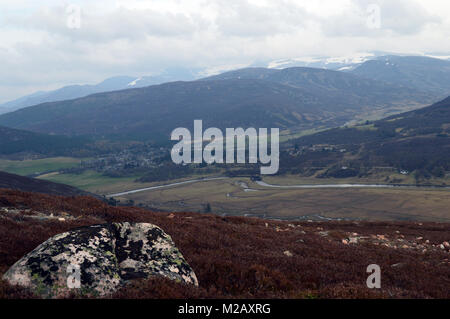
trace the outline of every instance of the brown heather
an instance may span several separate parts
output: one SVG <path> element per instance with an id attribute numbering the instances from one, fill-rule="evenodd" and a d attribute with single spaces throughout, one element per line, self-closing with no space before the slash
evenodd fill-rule
<path id="1" fill-rule="evenodd" d="M 183 285 L 161 278 L 135 281 L 118 291 L 112 298 L 450 298 L 450 275 L 449 252 L 438 247 L 441 243 L 450 239 L 450 224 L 399 222 L 286 222 L 240 217 L 221 217 L 210 214 L 186 213 L 159 213 L 133 207 L 112 207 L 92 197 L 61 197 L 2 189 L 0 193 L 0 208 L 16 208 L 20 213 L 0 212 L 0 276 L 4 273 L 13 263 L 51 236 L 79 226 L 118 221 L 150 222 L 162 227 L 172 238 L 196 273 L 200 284 L 199 288 Z M 373 290 L 366 288 L 366 267 L 370 264 L 379 264 L 382 270 L 381 283 L 383 289 Z M 32 294 L 18 287 L 12 287 L 0 279 L 0 298 L 33 298 Z M 33 218 L 37 213 L 65 217 L 65 221 Z M 419 241 L 429 240 L 428 249 L 416 249 L 417 237 L 424 237 Z M 341 240 L 355 236 L 356 232 L 359 239 L 357 244 L 344 244 Z M 398 247 L 397 242 L 408 242 L 409 248 Z M 386 240 L 376 239 L 376 235 L 383 235 Z"/>

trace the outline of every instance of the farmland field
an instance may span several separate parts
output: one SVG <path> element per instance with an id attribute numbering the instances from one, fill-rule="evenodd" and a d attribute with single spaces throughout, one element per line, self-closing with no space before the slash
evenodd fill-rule
<path id="1" fill-rule="evenodd" d="M 130 177 L 109 177 L 97 172 L 88 170 L 80 174 L 60 174 L 56 172 L 42 175 L 37 178 L 42 179 L 54 182 L 65 184 L 72 186 L 91 192 L 99 194 L 105 193 L 109 189 L 113 190 L 126 188 L 128 184 L 134 185 L 133 181 L 136 179 L 136 176 Z"/>
<path id="2" fill-rule="evenodd" d="M 29 175 L 34 175 L 50 171 L 69 168 L 73 167 L 78 166 L 81 161 L 81 159 L 66 157 L 56 157 L 52 158 L 19 161 L 15 160 L 0 160 L 0 171 L 3 171 L 24 176 Z"/>
<path id="3" fill-rule="evenodd" d="M 371 189 L 269 189 L 258 185 L 246 178 L 233 178 L 231 179 L 199 182 L 194 184 L 187 184 L 166 188 L 140 192 L 122 196 L 122 200 L 132 200 L 136 203 L 167 210 L 176 211 L 205 211 L 208 203 L 212 212 L 220 214 L 269 216 L 277 218 L 295 219 L 300 217 L 306 219 L 338 219 L 391 220 L 422 220 L 450 222 L 450 198 L 448 189 Z"/>

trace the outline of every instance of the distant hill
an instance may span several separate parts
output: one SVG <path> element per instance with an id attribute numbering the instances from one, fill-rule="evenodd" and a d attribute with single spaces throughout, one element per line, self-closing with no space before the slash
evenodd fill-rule
<path id="1" fill-rule="evenodd" d="M 106 92 L 131 88 L 137 88 L 159 84 L 166 82 L 178 80 L 190 80 L 194 79 L 194 75 L 185 70 L 173 70 L 170 72 L 166 72 L 160 75 L 136 77 L 128 76 L 118 76 L 109 78 L 97 84 L 91 85 L 73 85 L 65 86 L 59 89 L 46 92 L 42 91 L 38 92 L 1 104 L 0 105 L 0 114 L 11 112 L 24 107 L 35 105 L 47 102 L 51 102 L 60 101 L 78 98 L 101 92 Z"/>
<path id="2" fill-rule="evenodd" d="M 428 99 L 429 103 L 433 101 L 432 94 L 427 93 L 423 90 L 407 88 L 369 79 L 365 79 L 348 73 L 315 68 L 299 67 L 293 67 L 279 70 L 262 68 L 249 68 L 228 72 L 215 76 L 210 77 L 202 80 L 256 79 L 269 81 L 304 89 L 311 93 L 324 98 L 328 98 L 330 106 L 334 104 L 339 108 L 367 107 L 386 106 L 398 103 L 414 100 L 422 102 Z"/>
<path id="3" fill-rule="evenodd" d="M 298 160 L 305 165 L 313 163 L 338 164 L 352 166 L 358 171 L 361 167 L 390 166 L 410 171 L 421 170 L 441 177 L 445 172 L 450 170 L 450 97 L 442 101 L 421 109 L 389 117 L 385 119 L 347 128 L 337 128 L 307 136 L 291 141 L 287 144 L 297 147 L 308 147 L 316 145 L 321 150 L 333 146 L 336 150 L 345 149 L 351 157 L 345 156 L 346 153 L 332 152 L 309 152 L 295 159 L 287 158 L 286 165 L 292 167 Z"/>
<path id="4" fill-rule="evenodd" d="M 16 190 L 27 192 L 32 192 L 48 194 L 52 195 L 69 196 L 95 196 L 95 195 L 81 190 L 74 187 L 63 184 L 56 183 L 43 180 L 26 177 L 21 176 L 0 171 L 0 188 Z"/>
<path id="5" fill-rule="evenodd" d="M 185 82 L 174 82 L 142 88 L 100 93 L 73 100 L 40 104 L 0 116 L 0 125 L 44 133 L 71 135 L 124 136 L 132 136 L 142 138 L 159 138 L 168 139 L 168 134 L 176 127 L 191 127 L 194 119 L 203 119 L 205 127 L 274 127 L 285 128 L 296 127 L 309 128 L 319 126 L 331 127 L 344 124 L 359 114 L 373 109 L 408 105 L 417 107 L 435 100 L 436 95 L 409 88 L 397 87 L 371 80 L 365 80 L 347 73 L 307 68 L 294 68 L 282 70 L 258 69 L 245 69 L 197 81 Z"/>
<path id="6" fill-rule="evenodd" d="M 268 68 L 255 68 L 252 72 L 256 74 L 264 69 L 263 74 L 275 74 L 277 70 L 281 69 L 301 67 L 310 69 L 331 70 L 342 71 L 370 79 L 383 81 L 398 85 L 414 88 L 424 91 L 432 91 L 443 95 L 450 94 L 449 83 L 449 71 L 450 60 L 439 59 L 423 56 L 404 56 L 384 55 L 387 53 L 363 53 L 356 56 L 340 57 L 296 58 L 267 62 Z M 71 85 L 47 92 L 39 91 L 2 104 L 0 104 L 0 114 L 14 111 L 21 108 L 48 102 L 52 102 L 78 98 L 101 92 L 106 92 L 131 88 L 136 88 L 176 81 L 189 81 L 198 78 L 198 74 L 205 73 L 205 70 L 195 69 L 172 68 L 158 75 L 137 77 L 129 76 L 118 76 L 109 78 L 97 84 L 91 85 Z M 232 78 L 233 72 L 229 72 L 225 75 L 220 75 L 216 79 Z M 241 78 L 260 78 L 247 75 Z M 238 69 L 238 73 L 243 71 Z"/>
<path id="7" fill-rule="evenodd" d="M 353 127 L 344 128 L 344 127 L 333 129 L 303 137 L 297 140 L 302 142 L 302 144 L 331 143 L 351 143 L 355 141 L 358 143 L 368 141 L 374 141 L 380 139 L 387 139 L 386 134 L 390 138 L 394 137 L 401 138 L 422 136 L 423 135 L 435 134 L 445 135 L 450 133 L 450 96 L 444 100 L 427 107 L 412 111 L 391 116 L 384 119 Z M 345 133 L 358 130 L 361 134 L 354 134 L 354 140 L 350 141 L 350 135 Z"/>
<path id="8" fill-rule="evenodd" d="M 440 93 L 443 95 L 450 95 L 450 61 L 421 56 L 394 56 L 383 56 L 376 59 L 364 62 L 349 73 L 366 78 L 388 82 L 396 85 L 400 85 L 413 88 Z"/>
<path id="9" fill-rule="evenodd" d="M 72 152 L 85 147 L 89 141 L 87 138 L 77 137 L 70 137 L 44 134 L 8 128 L 0 126 L 0 155 L 7 155 L 19 153 L 32 153 L 46 155 L 68 155 Z"/>

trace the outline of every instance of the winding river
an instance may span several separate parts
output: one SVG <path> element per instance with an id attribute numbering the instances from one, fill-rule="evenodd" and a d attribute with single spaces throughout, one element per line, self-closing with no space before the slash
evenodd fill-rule
<path id="1" fill-rule="evenodd" d="M 390 184 L 314 184 L 292 185 L 277 185 L 269 184 L 265 182 L 261 181 L 255 181 L 258 185 L 264 187 L 268 188 L 289 189 L 312 189 L 335 188 L 398 188 L 421 189 L 427 188 L 444 189 L 450 189 L 450 186 L 428 185 L 412 185 Z M 149 191 L 159 189 L 199 182 L 229 179 L 229 177 L 213 177 L 211 178 L 201 178 L 172 183 L 137 189 L 113 194 L 105 195 L 108 197 L 117 197 L 136 193 L 145 191 Z M 248 191 L 252 189 L 247 188 Z"/>
<path id="2" fill-rule="evenodd" d="M 298 188 L 312 189 L 319 188 L 405 188 L 420 189 L 429 188 L 446 189 L 450 189 L 450 186 L 428 185 L 413 185 L 391 184 L 314 184 L 292 185 L 277 185 L 269 184 L 265 182 L 261 181 L 256 181 L 257 184 L 264 187 L 277 188 L 289 189 Z"/>

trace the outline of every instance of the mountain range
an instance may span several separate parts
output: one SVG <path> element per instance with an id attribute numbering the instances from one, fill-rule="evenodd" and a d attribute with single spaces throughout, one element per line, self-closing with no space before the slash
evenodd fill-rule
<path id="1" fill-rule="evenodd" d="M 35 105 L 47 102 L 59 101 L 78 98 L 101 92 L 105 92 L 132 88 L 136 88 L 159 84 L 177 80 L 193 80 L 195 77 L 194 73 L 188 70 L 180 69 L 173 69 L 158 75 L 152 76 L 144 76 L 138 77 L 134 76 L 119 76 L 108 78 L 97 84 L 73 85 L 65 86 L 59 89 L 50 91 L 39 91 L 5 103 L 0 104 L 0 114 L 11 112 L 24 107 Z"/>
<path id="2" fill-rule="evenodd" d="M 345 108 L 344 104 L 351 109 L 354 106 L 362 108 L 368 106 L 372 107 L 392 105 L 402 100 L 407 100 L 406 95 L 409 95 L 412 100 L 416 100 L 420 103 L 433 96 L 424 90 L 413 89 L 399 85 L 387 83 L 383 81 L 375 80 L 364 78 L 347 73 L 324 69 L 300 67 L 280 69 L 250 68 L 227 72 L 219 75 L 210 77 L 202 80 L 221 80 L 244 79 L 256 79 L 268 81 L 306 90 L 315 95 L 330 99 L 329 105 L 335 103 L 338 108 Z"/>
<path id="3" fill-rule="evenodd" d="M 45 103 L 25 108 L 0 116 L 0 125 L 47 134 L 113 136 L 153 139 L 163 138 L 167 140 L 170 132 L 177 127 L 191 127 L 194 119 L 202 119 L 206 127 L 278 127 L 282 129 L 294 127 L 304 129 L 339 126 L 361 114 L 371 111 L 403 107 L 417 108 L 430 103 L 438 99 L 439 94 L 385 83 L 380 81 L 365 79 L 343 72 L 310 68 L 291 68 L 280 70 L 260 68 L 249 68 L 230 72 L 196 81 L 167 83 L 140 88 L 93 94 L 86 97 L 62 101 Z"/>
<path id="4" fill-rule="evenodd" d="M 251 63 L 250 67 L 262 67 L 274 70 L 297 67 L 304 67 L 349 72 L 371 79 L 380 80 L 398 85 L 413 87 L 422 90 L 439 90 L 442 86 L 448 92 L 448 66 L 450 58 L 441 56 L 423 56 L 415 57 L 388 55 L 383 52 L 372 52 L 340 57 L 308 57 Z M 2 104 L 0 104 L 0 114 L 11 112 L 21 108 L 47 102 L 51 102 L 77 98 L 96 93 L 149 86 L 174 81 L 188 81 L 200 78 L 205 74 L 216 74 L 219 69 L 181 68 L 170 68 L 157 75 L 149 76 L 118 76 L 109 78 L 97 84 L 91 85 L 69 85 L 56 90 L 48 91 L 39 91 Z"/>
<path id="5" fill-rule="evenodd" d="M 257 63 L 252 64 L 251 66 L 260 67 L 262 66 L 267 68 L 280 69 L 292 67 L 306 67 L 326 69 L 340 71 L 349 71 L 353 70 L 362 64 L 368 61 L 382 59 L 387 56 L 408 57 L 408 55 L 402 54 L 395 54 L 390 52 L 378 51 L 372 51 L 368 52 L 364 52 L 356 53 L 344 56 L 318 56 L 302 57 L 276 60 Z M 437 59 L 446 61 L 450 61 L 450 57 L 448 54 L 444 55 L 436 53 L 437 54 L 423 54 L 418 57 Z"/>
<path id="6" fill-rule="evenodd" d="M 420 56 L 394 56 L 382 56 L 372 60 L 367 61 L 350 71 L 351 74 L 370 79 L 382 81 L 389 83 L 406 87 L 414 88 L 425 91 L 429 91 L 447 95 L 450 95 L 450 61 Z"/>
<path id="7" fill-rule="evenodd" d="M 377 114 L 378 118 L 400 113 L 401 121 L 395 116 L 350 128 L 338 128 L 305 137 L 297 142 L 303 145 L 332 143 L 345 145 L 349 148 L 365 145 L 366 154 L 388 154 L 384 151 L 373 151 L 384 145 L 395 145 L 412 152 L 419 147 L 425 149 L 439 145 L 444 148 L 446 131 L 440 132 L 439 128 L 448 124 L 448 117 L 435 111 L 419 119 L 420 110 L 402 113 L 406 110 L 416 109 L 440 100 L 450 83 L 450 71 L 447 67 L 450 62 L 426 57 L 381 57 L 374 60 L 363 62 L 353 70 L 346 72 L 304 67 L 295 67 L 283 69 L 265 68 L 245 68 L 191 81 L 181 81 L 145 86 L 156 79 L 145 77 L 139 80 L 128 77 L 118 77 L 107 80 L 95 86 L 82 86 L 62 89 L 53 93 L 53 98 L 81 90 L 114 90 L 61 101 L 47 102 L 23 108 L 0 116 L 1 155 L 20 153 L 34 153 L 44 155 L 69 155 L 78 150 L 89 148 L 88 143 L 99 139 L 118 140 L 142 140 L 168 143 L 170 131 L 178 127 L 192 128 L 194 119 L 202 119 L 205 127 L 278 127 L 292 132 L 313 129 L 326 129 L 343 126 L 352 121 L 364 119 L 367 114 Z M 426 141 L 427 145 L 405 148 L 405 140 Z M 432 134 L 432 142 L 426 134 L 418 134 L 418 130 Z M 112 89 L 123 86 L 128 88 L 121 90 Z"/>

